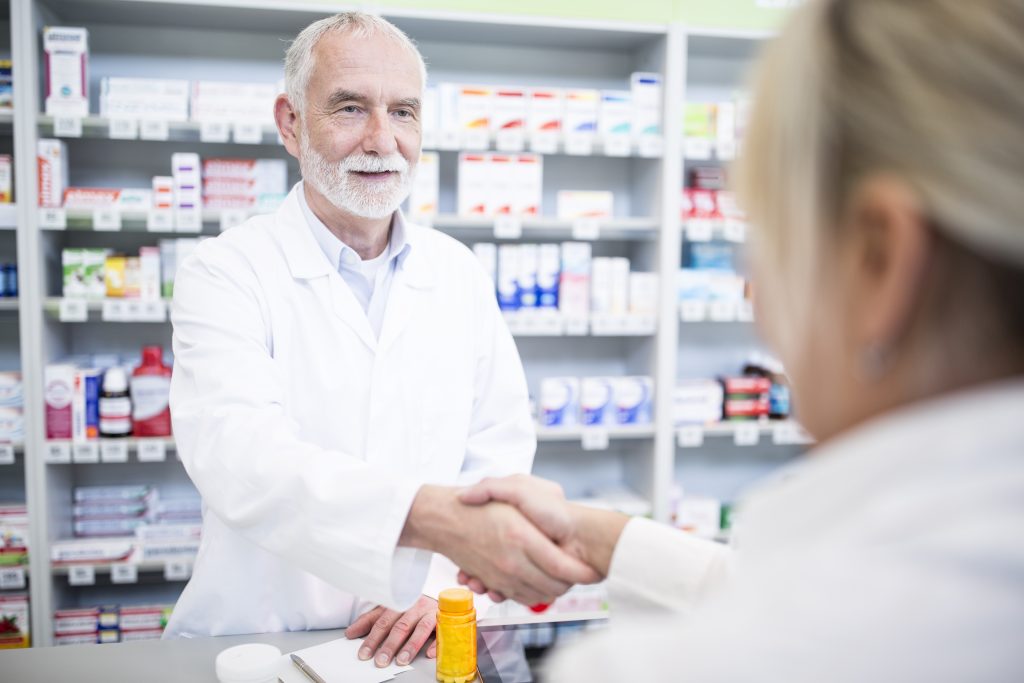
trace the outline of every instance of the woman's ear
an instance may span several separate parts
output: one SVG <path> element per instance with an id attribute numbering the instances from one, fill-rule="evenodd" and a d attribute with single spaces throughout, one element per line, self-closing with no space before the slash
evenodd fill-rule
<path id="1" fill-rule="evenodd" d="M 897 175 L 887 173 L 868 176 L 857 184 L 847 203 L 844 224 L 845 262 L 850 278 L 851 300 L 855 302 L 853 340 L 865 352 L 888 350 L 899 342 L 910 328 L 919 303 L 931 249 L 931 232 L 918 195 L 912 187 Z"/>

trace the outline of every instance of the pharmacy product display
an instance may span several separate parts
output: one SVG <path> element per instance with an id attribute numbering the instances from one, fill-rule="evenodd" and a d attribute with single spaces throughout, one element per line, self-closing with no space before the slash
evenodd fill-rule
<path id="1" fill-rule="evenodd" d="M 10 204 L 13 200 L 13 158 L 7 154 L 0 154 L 0 204 Z M 2 81 L 0 81 L 0 97 L 2 97 Z M 0 109 L 2 109 L 2 101 L 0 101 Z M 2 67 L 0 67 L 0 72 L 2 72 Z"/>
<path id="2" fill-rule="evenodd" d="M 25 503 L 6 503 L 0 502 L 0 568 L 7 567 L 21 566 L 27 564 L 28 556 L 28 511 Z"/>
<path id="3" fill-rule="evenodd" d="M 155 345 L 142 348 L 141 361 L 131 372 L 130 379 L 118 356 L 105 355 L 77 361 L 88 366 L 65 363 L 48 365 L 44 372 L 45 420 L 46 438 L 80 441 L 131 436 L 142 437 L 169 437 L 171 433 L 169 398 L 171 369 L 163 360 L 163 350 Z"/>
<path id="4" fill-rule="evenodd" d="M 736 95 L 733 99 L 719 102 L 688 102 L 684 109 L 683 131 L 687 159 L 706 159 L 711 157 L 713 153 L 723 159 L 732 159 L 742 143 L 749 118 L 750 100 L 747 95 Z"/>
<path id="5" fill-rule="evenodd" d="M 158 489 L 151 485 L 127 486 L 76 487 L 73 492 L 73 535 L 78 538 L 95 538 L 136 536 L 141 542 L 182 537 L 191 539 L 197 537 L 202 520 L 200 499 L 198 495 L 170 500 L 161 498 Z M 160 527 L 153 530 L 147 527 Z"/>
<path id="6" fill-rule="evenodd" d="M 39 188 L 39 206 L 46 208 L 63 208 L 69 211 L 94 211 L 100 209 L 115 209 L 120 213 L 135 213 L 148 214 L 147 227 L 199 231 L 202 225 L 202 212 L 204 208 L 217 211 L 230 210 L 263 213 L 274 210 L 284 198 L 288 190 L 287 163 L 282 159 L 201 158 L 195 153 L 174 153 L 170 155 L 170 176 L 153 176 L 149 188 L 112 188 L 68 187 L 69 158 L 66 144 L 61 140 L 43 138 L 38 141 Z"/>
<path id="7" fill-rule="evenodd" d="M 25 593 L 0 593 L 0 650 L 5 649 L 24 648 L 31 646 L 31 636 L 29 602 L 29 596 Z"/>
<path id="8" fill-rule="evenodd" d="M 653 420 L 654 381 L 651 377 L 640 376 L 636 377 L 559 377 L 547 378 L 541 381 L 538 420 L 543 427 L 556 427 L 630 425 L 650 424 Z"/>
<path id="9" fill-rule="evenodd" d="M 24 413 L 24 402 L 21 372 L 0 372 L 0 443 L 10 443 L 19 444 L 24 442 L 25 438 Z"/>
<path id="10" fill-rule="evenodd" d="M 634 315 L 653 315 L 656 311 L 658 291 L 657 273 L 632 272 L 629 258 L 593 257 L 591 244 L 582 242 L 566 242 L 561 244 L 510 244 L 476 243 L 473 248 L 484 269 L 496 283 L 496 293 L 500 308 L 507 312 L 537 309 L 556 311 L 567 317 L 586 319 L 595 314 Z"/>
<path id="11" fill-rule="evenodd" d="M 631 75 L 628 90 L 607 90 L 513 86 L 494 87 L 483 85 L 444 83 L 428 87 L 424 95 L 423 116 L 424 147 L 457 148 L 487 150 L 493 140 L 501 151 L 520 151 L 528 144 L 533 152 L 553 153 L 564 147 L 567 152 L 589 153 L 592 146 L 599 141 L 627 156 L 644 139 L 660 140 L 662 133 L 662 80 L 660 74 L 636 72 Z"/>
<path id="12" fill-rule="evenodd" d="M 64 248 L 61 255 L 62 271 L 62 297 L 77 298 L 93 300 L 110 299 L 136 299 L 146 301 L 154 301 L 172 296 L 174 278 L 178 265 L 197 247 L 200 238 L 175 238 L 160 240 L 158 246 L 145 246 L 140 248 L 137 255 L 128 255 L 101 248 Z"/>
<path id="13" fill-rule="evenodd" d="M 58 610 L 53 613 L 54 635 L 54 645 L 98 644 L 160 639 L 174 605 L 167 604 L 148 605 L 112 605 Z"/>
<path id="14" fill-rule="evenodd" d="M 459 156 L 458 177 L 458 214 L 465 217 L 506 215 L 521 217 L 535 217 L 541 214 L 543 158 L 535 154 L 463 153 Z"/>

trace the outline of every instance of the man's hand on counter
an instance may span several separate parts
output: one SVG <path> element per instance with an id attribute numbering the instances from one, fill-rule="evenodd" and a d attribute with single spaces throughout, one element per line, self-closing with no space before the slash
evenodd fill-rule
<path id="1" fill-rule="evenodd" d="M 523 604 L 533 604 L 552 601 L 577 583 L 591 583 L 600 579 L 599 575 L 588 565 L 559 546 L 514 507 L 502 502 L 468 505 L 458 500 L 458 489 L 425 484 L 418 492 L 407 519 L 399 544 L 438 552 L 449 558 L 468 575 L 476 577 L 490 589 Z"/>
<path id="2" fill-rule="evenodd" d="M 348 639 L 366 638 L 358 654 L 361 660 L 374 659 L 375 665 L 382 668 L 389 665 L 394 658 L 399 666 L 407 666 L 428 642 L 427 658 L 436 657 L 436 643 L 433 639 L 436 623 L 437 601 L 422 595 L 411 608 L 403 613 L 379 606 L 363 614 L 346 629 L 345 634 Z"/>

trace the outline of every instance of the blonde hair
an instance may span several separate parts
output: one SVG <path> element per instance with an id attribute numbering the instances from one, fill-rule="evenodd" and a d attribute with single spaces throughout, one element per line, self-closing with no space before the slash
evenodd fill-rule
<path id="1" fill-rule="evenodd" d="M 344 32 L 356 38 L 381 37 L 393 39 L 408 50 L 417 60 L 421 75 L 421 84 L 425 86 L 427 77 L 425 61 L 414 43 L 404 32 L 388 21 L 379 16 L 359 11 L 347 11 L 314 22 L 302 30 L 286 51 L 284 64 L 285 82 L 285 90 L 292 107 L 301 114 L 304 109 L 306 92 L 313 68 L 313 51 L 320 39 L 330 32 Z"/>
<path id="2" fill-rule="evenodd" d="M 776 295 L 761 304 L 770 312 L 774 340 L 806 330 L 823 250 L 836 243 L 842 206 L 855 182 L 873 172 L 892 172 L 911 184 L 921 197 L 928 220 L 943 238 L 995 264 L 1024 272 L 1024 0 L 809 0 L 792 18 L 780 36 L 767 46 L 755 74 L 753 107 L 743 153 L 736 169 L 737 189 L 755 227 L 753 258 L 773 280 Z"/>

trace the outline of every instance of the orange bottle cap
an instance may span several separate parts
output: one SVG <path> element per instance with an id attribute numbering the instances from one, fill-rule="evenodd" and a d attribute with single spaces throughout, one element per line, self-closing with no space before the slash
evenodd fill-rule
<path id="1" fill-rule="evenodd" d="M 451 588 L 441 591 L 438 602 L 441 612 L 462 613 L 468 612 L 474 608 L 473 595 L 468 589 L 462 588 Z"/>

